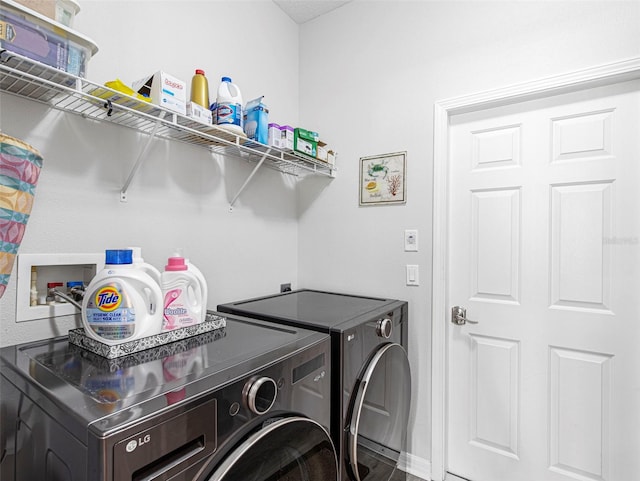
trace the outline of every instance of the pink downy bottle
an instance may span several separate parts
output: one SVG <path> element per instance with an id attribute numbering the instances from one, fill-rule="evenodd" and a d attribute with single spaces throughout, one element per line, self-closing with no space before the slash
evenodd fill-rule
<path id="1" fill-rule="evenodd" d="M 161 275 L 163 302 L 163 331 L 168 331 L 194 325 L 202 322 L 203 300 L 199 281 L 195 275 L 190 271 L 183 257 L 170 257 Z"/>

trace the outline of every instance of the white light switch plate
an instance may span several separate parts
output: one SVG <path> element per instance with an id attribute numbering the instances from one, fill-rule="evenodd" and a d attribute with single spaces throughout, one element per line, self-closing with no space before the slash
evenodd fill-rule
<path id="1" fill-rule="evenodd" d="M 418 230 L 414 229 L 409 229 L 404 231 L 404 251 L 413 251 L 418 252 Z"/>
<path id="2" fill-rule="evenodd" d="M 406 265 L 406 286 L 419 286 L 419 265 Z"/>

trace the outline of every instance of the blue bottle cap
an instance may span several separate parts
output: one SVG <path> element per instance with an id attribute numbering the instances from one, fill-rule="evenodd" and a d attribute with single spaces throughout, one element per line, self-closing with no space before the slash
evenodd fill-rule
<path id="1" fill-rule="evenodd" d="M 223 77 L 222 77 L 221 81 L 224 82 L 232 82 L 232 79 L 229 77 L 225 77 L 227 76 Z"/>
<path id="2" fill-rule="evenodd" d="M 105 264 L 118 265 L 128 264 L 132 264 L 132 250 L 129 249 L 125 250 L 106 250 L 106 257 Z"/>

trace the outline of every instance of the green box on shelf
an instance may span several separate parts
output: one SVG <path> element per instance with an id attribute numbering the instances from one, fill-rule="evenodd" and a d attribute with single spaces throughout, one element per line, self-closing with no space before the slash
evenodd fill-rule
<path id="1" fill-rule="evenodd" d="M 294 128 L 294 150 L 305 154 L 315 158 L 317 153 L 317 147 L 319 138 L 319 134 L 315 132 L 300 128 Z"/>

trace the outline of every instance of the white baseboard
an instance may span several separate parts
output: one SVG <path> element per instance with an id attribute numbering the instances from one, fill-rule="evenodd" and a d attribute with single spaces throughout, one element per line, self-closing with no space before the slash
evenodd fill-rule
<path id="1" fill-rule="evenodd" d="M 400 457 L 398 463 L 399 468 L 408 473 L 424 480 L 431 480 L 431 466 L 430 461 L 412 454 L 403 452 Z"/>

